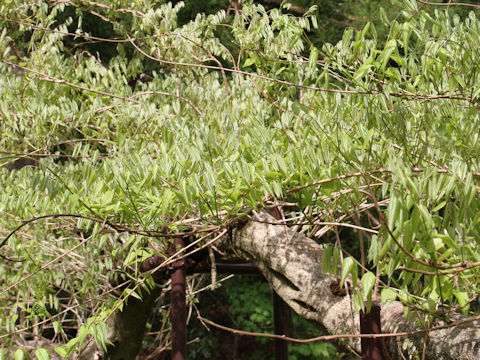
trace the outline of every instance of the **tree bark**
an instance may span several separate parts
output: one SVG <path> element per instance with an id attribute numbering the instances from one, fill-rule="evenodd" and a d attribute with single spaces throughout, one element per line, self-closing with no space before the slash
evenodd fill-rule
<path id="1" fill-rule="evenodd" d="M 78 357 L 79 360 L 92 360 L 96 359 L 113 360 L 134 360 L 141 348 L 147 321 L 155 301 L 159 297 L 161 292 L 161 288 L 154 288 L 149 293 L 143 292 L 141 301 L 131 296 L 125 304 L 122 311 L 117 310 L 108 321 L 108 339 L 112 344 L 107 346 L 106 352 L 96 346 L 95 342 L 92 341 L 82 353 Z"/>
<path id="2" fill-rule="evenodd" d="M 332 291 L 331 284 L 336 280 L 334 276 L 322 273 L 322 260 L 323 248 L 312 240 L 291 230 L 285 226 L 268 224 L 264 222 L 276 222 L 272 216 L 264 213 L 257 215 L 242 228 L 235 231 L 227 246 L 233 246 L 244 259 L 257 265 L 272 287 L 294 311 L 306 318 L 318 322 L 332 334 L 359 334 L 359 315 L 353 312 L 349 296 L 339 296 Z M 471 322 L 454 327 L 430 332 L 427 341 L 427 359 L 443 360 L 452 359 L 480 359 L 480 327 L 478 322 Z M 414 336 L 396 338 L 384 342 L 392 359 L 410 358 L 422 353 L 426 336 L 422 333 Z M 404 317 L 402 303 L 394 302 L 382 309 L 382 322 L 381 327 L 383 332 L 401 332 L 419 329 L 415 324 Z M 344 339 L 345 344 L 354 351 L 360 352 L 360 341 L 356 339 Z M 461 315 L 455 315 L 454 322 L 462 319 Z"/>

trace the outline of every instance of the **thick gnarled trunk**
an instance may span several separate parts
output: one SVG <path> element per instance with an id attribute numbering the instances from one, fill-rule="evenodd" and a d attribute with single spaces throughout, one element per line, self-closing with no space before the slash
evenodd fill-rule
<path id="1" fill-rule="evenodd" d="M 273 288 L 293 310 L 303 317 L 316 321 L 326 328 L 331 334 L 359 334 L 359 315 L 353 312 L 348 296 L 337 296 L 329 285 L 336 279 L 332 276 L 322 273 L 322 247 L 312 240 L 293 231 L 285 226 L 268 224 L 276 221 L 269 214 L 258 214 L 242 228 L 235 231 L 231 241 L 237 252 L 248 261 L 256 264 Z M 462 325 L 430 332 L 427 343 L 427 359 L 480 359 L 480 326 L 478 322 L 469 322 Z M 404 338 L 394 338 L 387 341 L 389 353 L 392 359 L 411 358 L 423 353 L 425 335 L 421 333 L 414 336 L 409 336 L 408 341 Z M 382 332 L 398 332 L 411 331 L 418 328 L 404 317 L 402 304 L 394 301 L 382 310 Z M 360 341 L 356 339 L 345 339 L 345 344 L 354 350 L 360 351 Z M 459 315 L 456 320 L 461 319 Z"/>

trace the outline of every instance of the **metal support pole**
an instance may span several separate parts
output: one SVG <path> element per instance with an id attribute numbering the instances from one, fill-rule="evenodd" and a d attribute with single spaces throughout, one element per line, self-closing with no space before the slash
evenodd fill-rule
<path id="1" fill-rule="evenodd" d="M 289 307 L 277 293 L 273 289 L 273 297 L 274 319 L 274 333 L 277 335 L 286 335 L 289 329 L 287 328 L 288 324 L 287 314 L 285 314 L 285 311 L 290 311 Z M 284 340 L 280 339 L 275 339 L 275 360 L 288 360 L 288 342 Z"/>
<path id="2" fill-rule="evenodd" d="M 381 308 L 379 302 L 372 302 L 371 311 L 366 315 L 362 310 L 360 313 L 360 332 L 363 334 L 381 334 L 380 315 Z M 382 344 L 380 338 L 361 338 L 361 346 L 362 360 L 385 360 L 384 355 L 382 349 Z"/>
<path id="3" fill-rule="evenodd" d="M 289 322 L 290 308 L 277 293 L 273 289 L 274 324 L 274 333 L 277 335 L 286 335 L 289 330 L 288 328 Z M 288 360 L 288 342 L 284 340 L 280 339 L 275 339 L 275 360 Z M 279 208 L 276 206 L 270 209 L 270 214 L 277 220 L 282 220 L 282 216 Z"/>
<path id="4" fill-rule="evenodd" d="M 172 360 L 186 360 L 186 304 L 185 281 L 185 259 L 175 261 L 172 265 L 173 272 L 171 276 L 171 284 L 172 288 L 171 293 L 171 301 L 172 347 Z M 174 253 L 179 248 L 184 246 L 184 241 L 180 238 L 175 238 L 174 243 Z"/>

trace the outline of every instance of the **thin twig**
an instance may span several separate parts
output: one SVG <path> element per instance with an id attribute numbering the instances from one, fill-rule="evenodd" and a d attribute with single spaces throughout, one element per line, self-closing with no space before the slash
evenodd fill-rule
<path id="1" fill-rule="evenodd" d="M 323 341 L 328 341 L 340 339 L 359 338 L 385 338 L 404 337 L 436 331 L 454 327 L 467 323 L 480 320 L 480 315 L 474 317 L 456 322 L 454 322 L 444 325 L 433 327 L 426 329 L 416 330 L 407 332 L 374 334 L 345 334 L 321 336 L 307 339 L 300 339 L 289 337 L 285 335 L 279 335 L 262 333 L 248 332 L 227 327 L 219 324 L 200 316 L 198 318 L 202 321 L 210 325 L 218 328 L 222 330 L 228 331 L 239 335 L 259 337 L 278 339 L 283 339 L 281 340 L 297 343 L 307 343 Z"/>

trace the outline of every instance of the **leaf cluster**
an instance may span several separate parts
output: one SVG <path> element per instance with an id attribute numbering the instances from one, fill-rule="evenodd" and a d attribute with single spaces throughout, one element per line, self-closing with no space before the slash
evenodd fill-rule
<path id="1" fill-rule="evenodd" d="M 370 302 L 379 288 L 384 302 L 398 298 L 422 316 L 435 314 L 438 308 L 468 312 L 479 291 L 476 270 L 479 263 L 479 125 L 480 66 L 478 62 L 480 23 L 474 10 L 464 19 L 443 9 L 423 11 L 415 0 L 404 0 L 400 16 L 395 21 L 385 20 L 389 28 L 387 42 L 380 41 L 374 23 L 367 23 L 360 31 L 346 30 L 338 43 L 317 47 L 308 41 L 308 33 L 318 29 L 318 19 L 310 14 L 298 17 L 248 2 L 230 23 L 224 10 L 208 15 L 201 14 L 178 28 L 177 17 L 182 7 L 146 0 L 131 2 L 117 0 L 106 7 L 90 2 L 4 2 L 0 7 L 1 21 L 9 24 L 0 34 L 0 139 L 1 157 L 0 232 L 5 235 L 28 219 L 50 214 L 55 216 L 30 223 L 12 235 L 0 249 L 2 256 L 19 260 L 1 267 L 0 316 L 0 338 L 13 340 L 17 327 L 28 330 L 40 321 L 56 319 L 66 306 L 74 328 L 88 327 L 87 319 L 118 307 L 127 296 L 139 296 L 154 284 L 140 275 L 139 263 L 152 254 L 164 255 L 169 235 L 198 231 L 213 239 L 245 206 L 258 210 L 273 204 L 283 206 L 288 223 L 318 241 L 331 244 L 324 262 L 324 271 L 338 272 L 342 281 L 359 279 L 364 289 L 353 296 L 358 309 Z M 90 35 L 82 18 L 86 13 L 110 20 L 114 37 L 101 40 Z M 116 49 L 105 59 L 75 42 L 108 43 Z M 59 343 L 98 333 L 87 330 L 69 335 L 45 321 Z M 341 234 L 343 224 L 357 229 L 349 239 L 362 254 L 350 257 Z M 38 165 L 8 172 L 8 162 L 26 157 Z M 217 28 L 230 29 L 229 48 L 218 36 Z M 18 55 L 13 44 L 24 38 L 23 54 Z M 61 299 L 75 299 L 75 311 Z M 125 282 L 119 296 L 113 289 Z M 17 311 L 27 315 L 20 320 Z"/>

